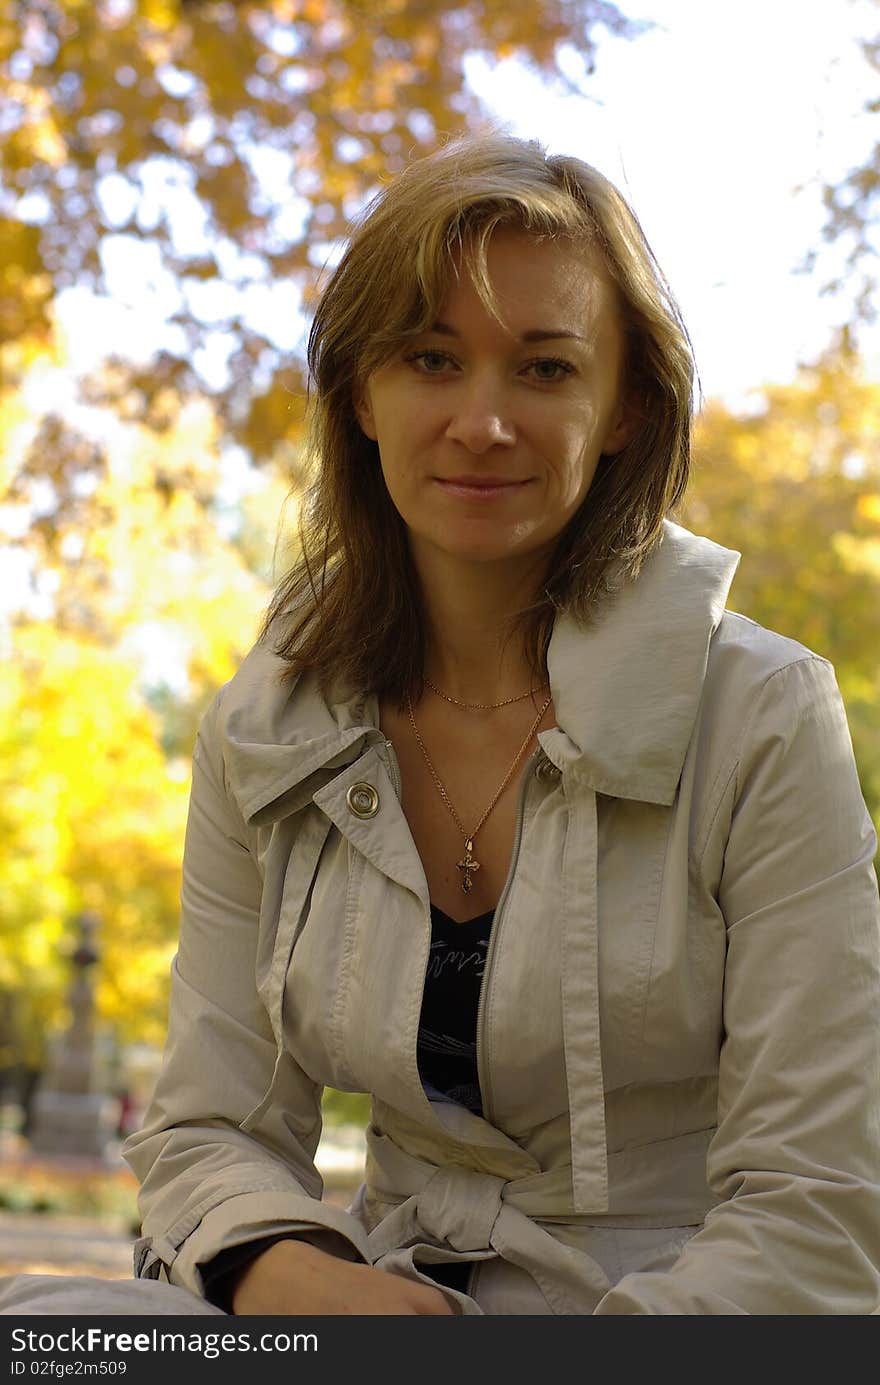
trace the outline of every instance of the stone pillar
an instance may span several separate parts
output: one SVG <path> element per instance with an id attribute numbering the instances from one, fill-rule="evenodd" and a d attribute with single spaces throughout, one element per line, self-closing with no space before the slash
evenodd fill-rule
<path id="1" fill-rule="evenodd" d="M 30 1146 L 35 1153 L 59 1156 L 84 1156 L 104 1160 L 116 1128 L 116 1101 L 100 1089 L 95 1068 L 94 1035 L 94 990 L 91 972 L 101 957 L 94 939 L 99 922 L 93 914 L 82 913 L 75 921 L 79 936 L 71 958 L 74 974 L 69 993 L 71 1020 L 69 1028 L 56 1046 L 34 1101 Z"/>

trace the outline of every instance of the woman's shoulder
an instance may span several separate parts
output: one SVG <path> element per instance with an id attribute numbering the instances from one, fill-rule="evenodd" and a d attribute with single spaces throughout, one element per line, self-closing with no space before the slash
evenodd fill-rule
<path id="1" fill-rule="evenodd" d="M 707 673 L 717 678 L 728 679 L 737 673 L 751 682 L 761 684 L 776 673 L 793 664 L 811 660 L 831 668 L 829 660 L 800 641 L 769 628 L 751 618 L 733 610 L 725 610 L 711 641 Z"/>
<path id="2" fill-rule="evenodd" d="M 810 660 L 829 665 L 829 661 L 796 639 L 782 634 L 725 606 L 742 554 L 666 518 L 663 524 L 662 539 L 652 560 L 659 574 L 652 574 L 652 581 L 664 603 L 673 598 L 680 604 L 684 599 L 691 608 L 699 595 L 709 594 L 708 606 L 715 605 L 715 614 L 709 649 L 708 672 L 727 677 L 734 671 L 761 681 L 790 664 Z"/>
<path id="3" fill-rule="evenodd" d="M 265 814 L 270 806 L 369 732 L 370 720 L 365 698 L 342 696 L 338 699 L 323 689 L 314 671 L 291 672 L 289 664 L 276 652 L 272 640 L 258 639 L 231 680 L 219 689 L 200 722 L 196 755 L 206 755 L 247 821 L 255 820 L 258 813 Z"/>
<path id="4" fill-rule="evenodd" d="M 255 643 L 242 660 L 233 676 L 217 690 L 203 717 L 200 734 L 222 739 L 232 734 L 239 735 L 244 732 L 253 739 L 272 739 L 279 729 L 279 721 L 295 699 L 303 675 L 296 672 L 291 674 L 287 662 L 275 652 L 272 642 L 262 638 Z"/>
<path id="5" fill-rule="evenodd" d="M 300 675 L 286 677 L 287 665 L 262 638 L 247 653 L 232 678 L 218 688 L 200 719 L 194 754 L 195 761 L 203 760 L 210 764 L 216 777 L 236 799 L 241 799 L 241 781 L 274 776 L 285 745 L 295 738 L 295 726 L 301 719 L 296 712 L 297 692 L 302 680 Z"/>
<path id="6" fill-rule="evenodd" d="M 726 609 L 710 643 L 702 700 L 702 721 L 729 743 L 740 743 L 747 729 L 772 736 L 802 717 L 807 707 L 841 700 L 832 662 L 795 638 L 781 634 L 735 611 Z"/>

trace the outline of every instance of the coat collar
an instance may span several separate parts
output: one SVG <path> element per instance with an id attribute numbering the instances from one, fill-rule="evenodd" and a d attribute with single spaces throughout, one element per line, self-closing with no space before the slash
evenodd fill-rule
<path id="1" fill-rule="evenodd" d="M 559 730 L 540 735 L 547 756 L 563 770 L 572 768 L 595 792 L 667 805 L 673 801 L 702 695 L 711 639 L 719 624 L 741 555 L 666 520 L 660 544 L 652 551 L 635 582 L 626 583 L 601 609 L 595 622 L 585 629 L 566 615 L 558 618 L 548 652 L 548 668 Z"/>
<path id="2" fill-rule="evenodd" d="M 663 804 L 672 803 L 697 714 L 712 635 L 719 625 L 740 555 L 665 519 L 660 539 L 634 582 L 627 582 L 604 603 L 596 618 L 586 626 L 563 614 L 557 619 L 547 657 L 558 728 L 540 735 L 543 751 L 565 774 L 580 777 L 597 792 Z M 357 758 L 368 745 L 382 743 L 376 697 L 325 699 L 311 674 L 282 684 L 283 661 L 264 643 L 257 644 L 218 699 L 217 712 L 229 785 L 246 821 L 254 825 L 282 817 L 302 806 L 333 773 Z"/>

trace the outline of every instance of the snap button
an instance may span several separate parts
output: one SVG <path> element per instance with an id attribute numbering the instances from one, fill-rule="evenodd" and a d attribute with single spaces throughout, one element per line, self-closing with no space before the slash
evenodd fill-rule
<path id="1" fill-rule="evenodd" d="M 553 764 L 550 760 L 545 758 L 538 765 L 535 772 L 538 779 L 545 782 L 554 782 L 560 778 L 561 772 L 557 766 Z"/>
<path id="2" fill-rule="evenodd" d="M 346 801 L 350 811 L 357 817 L 363 819 L 369 819 L 377 814 L 379 807 L 379 794 L 373 786 L 364 782 L 359 782 L 352 785 L 347 792 Z"/>

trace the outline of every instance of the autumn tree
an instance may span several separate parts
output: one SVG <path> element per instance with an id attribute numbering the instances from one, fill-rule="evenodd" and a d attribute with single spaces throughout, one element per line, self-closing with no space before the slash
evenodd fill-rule
<path id="1" fill-rule="evenodd" d="M 35 357 L 22 385 L 0 397 L 0 473 L 6 473 L 4 523 L 20 540 L 5 551 L 30 559 L 37 578 L 5 632 L 0 707 L 0 993 L 15 996 L 18 1041 L 32 1061 L 66 994 L 66 929 L 71 916 L 88 907 L 102 920 L 99 1007 L 120 1036 L 158 1039 L 163 1029 L 168 968 L 176 930 L 181 850 L 189 777 L 189 759 L 199 714 L 217 686 L 230 677 L 255 635 L 270 585 L 257 569 L 267 555 L 254 544 L 250 563 L 205 508 L 199 490 L 218 491 L 215 412 L 208 400 L 188 402 L 171 428 L 157 435 L 140 421 L 110 416 L 111 430 L 102 437 L 88 411 L 69 410 L 63 443 L 50 455 L 66 459 L 76 479 L 69 487 L 43 463 L 42 439 L 61 424 L 50 403 L 64 373 L 64 358 L 45 352 Z M 284 488 L 270 483 L 269 468 L 256 495 L 275 512 Z M 239 506 L 258 521 L 261 509 L 245 496 Z M 167 488 L 156 487 L 156 476 L 168 477 Z M 33 513 L 39 495 L 47 513 Z"/>
<path id="2" fill-rule="evenodd" d="M 160 1039 L 164 1023 L 164 1000 L 179 887 L 179 847 L 186 814 L 187 767 L 169 762 L 162 749 L 158 721 L 141 694 L 138 660 L 76 637 L 58 635 L 48 623 L 16 627 L 0 692 L 0 868 L 4 882 L 0 924 L 0 991 L 23 997 L 17 1008 L 18 1037 L 30 1062 L 40 1062 L 43 1039 L 58 1018 L 68 984 L 69 920 L 84 907 L 94 909 L 101 922 L 100 1010 L 121 1036 Z"/>
<path id="3" fill-rule="evenodd" d="M 710 400 L 696 429 L 694 474 L 681 511 L 682 523 L 744 554 L 731 592 L 730 607 L 802 643 L 833 662 L 850 721 L 866 802 L 880 828 L 880 459 L 875 442 L 880 431 L 880 383 L 868 377 L 857 355 L 832 349 L 813 366 L 802 368 L 794 384 L 764 388 L 757 411 L 739 415 Z"/>

